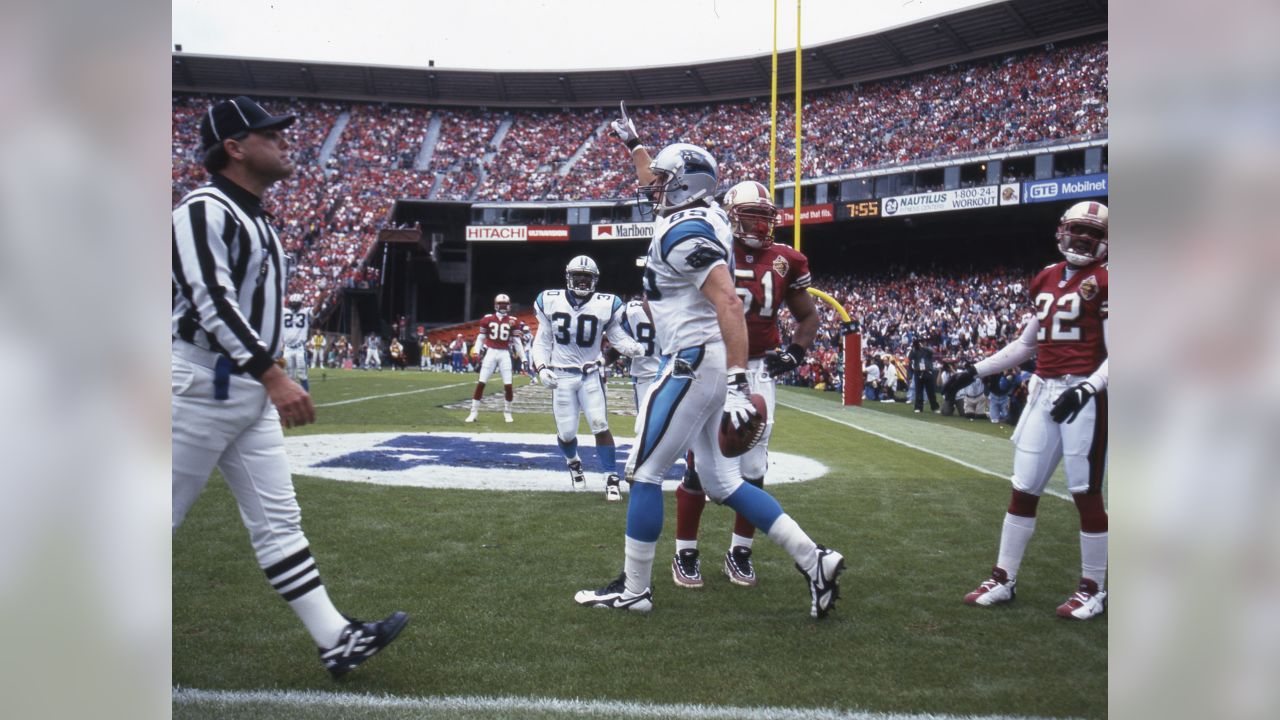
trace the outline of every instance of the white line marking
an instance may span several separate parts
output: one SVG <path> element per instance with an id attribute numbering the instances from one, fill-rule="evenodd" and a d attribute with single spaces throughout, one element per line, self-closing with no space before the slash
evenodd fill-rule
<path id="1" fill-rule="evenodd" d="M 975 471 L 1003 479 L 1008 480 L 1010 475 L 997 472 L 968 462 L 955 457 L 884 434 L 858 425 L 853 422 L 830 416 L 782 401 L 777 399 L 777 404 L 861 431 L 915 450 L 944 459 Z M 1070 496 L 1054 489 L 1046 488 L 1044 493 L 1069 501 L 1073 500 Z"/>
<path id="2" fill-rule="evenodd" d="M 462 386 L 470 384 L 471 383 L 457 383 L 440 386 L 401 392 L 361 397 L 340 401 L 318 404 L 314 406 L 318 408 L 337 406 L 362 402 L 370 400 L 415 394 L 420 393 Z"/>
<path id="3" fill-rule="evenodd" d="M 280 707 L 316 707 L 333 709 L 431 711 L 474 711 L 556 713 L 573 716 L 593 716 L 693 720 L 1032 720 L 1026 716 L 890 713 L 773 707 L 724 707 L 688 704 L 655 704 L 624 701 L 541 698 L 533 697 L 444 696 L 438 697 L 405 697 L 312 691 L 215 691 L 176 687 L 172 692 L 174 705 L 212 704 L 221 706 L 262 704 Z"/>

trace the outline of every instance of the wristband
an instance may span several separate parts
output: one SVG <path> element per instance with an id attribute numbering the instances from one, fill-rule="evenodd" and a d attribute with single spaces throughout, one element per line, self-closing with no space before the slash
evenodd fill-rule
<path id="1" fill-rule="evenodd" d="M 625 142 L 625 143 L 629 150 L 633 152 L 639 149 L 644 147 L 643 143 L 639 139 L 638 137 L 634 137 Z"/>

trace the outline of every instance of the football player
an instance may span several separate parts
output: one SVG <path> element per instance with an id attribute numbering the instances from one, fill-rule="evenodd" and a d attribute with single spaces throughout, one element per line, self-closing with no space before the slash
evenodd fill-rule
<path id="1" fill-rule="evenodd" d="M 465 418 L 465 422 L 471 423 L 476 421 L 485 384 L 495 371 L 500 372 L 504 385 L 504 422 L 513 423 L 511 411 L 513 397 L 512 380 L 512 345 L 518 346 L 519 321 L 510 314 L 510 297 L 505 294 L 498 294 L 494 300 L 494 312 L 483 317 L 475 345 L 480 355 L 479 379 L 474 390 L 470 414 Z"/>
<path id="2" fill-rule="evenodd" d="M 595 291 L 600 272 L 591 257 L 583 255 L 572 259 L 566 268 L 566 288 L 547 289 L 539 294 L 534 302 L 538 325 L 532 352 L 534 366 L 542 384 L 553 390 L 553 410 L 557 426 L 557 443 L 566 460 L 574 489 L 584 489 L 586 479 L 577 450 L 577 432 L 580 412 L 586 415 L 588 425 L 596 440 L 596 454 L 606 478 L 605 499 L 613 503 L 621 499 L 615 443 L 607 423 L 601 340 L 607 335 L 612 346 L 628 357 L 640 356 L 645 349 L 622 330 L 623 302 L 616 296 Z"/>
<path id="3" fill-rule="evenodd" d="M 287 306 L 283 312 L 283 356 L 286 362 L 286 370 L 290 378 L 297 382 L 309 393 L 308 368 L 306 357 L 306 346 L 310 325 L 310 308 L 303 308 L 303 296 L 298 293 L 289 294 Z"/>
<path id="4" fill-rule="evenodd" d="M 1088 200 L 1071 206 L 1061 218 L 1056 236 L 1064 260 L 1043 269 L 1030 283 L 1036 313 L 1026 321 L 1020 337 L 993 355 L 956 373 L 947 383 L 943 393 L 950 398 L 978 377 L 996 374 L 1036 356 L 1036 372 L 1029 382 L 1026 406 L 1012 436 L 1015 448 L 1011 498 L 1003 524 L 997 560 L 991 576 L 963 598 L 968 605 L 989 606 L 1013 601 L 1019 566 L 1035 528 L 1037 503 L 1060 459 L 1080 518 L 1081 578 L 1076 592 L 1057 608 L 1058 617 L 1086 620 L 1105 612 L 1108 545 L 1108 517 L 1101 492 L 1107 452 L 1107 406 L 1108 364 L 1107 341 L 1108 295 L 1108 207 Z"/>
<path id="5" fill-rule="evenodd" d="M 733 186 L 724 196 L 724 205 L 734 237 L 734 276 L 737 295 L 742 298 L 747 326 L 748 363 L 746 367 L 750 392 L 763 395 L 769 412 L 764 436 L 749 452 L 729 462 L 739 462 L 743 481 L 762 488 L 769 461 L 767 448 L 772 429 L 776 400 L 776 378 L 795 369 L 802 363 L 817 334 L 819 316 L 807 288 L 811 283 L 807 258 L 798 251 L 772 241 L 779 216 L 766 188 L 758 182 L 746 181 Z M 676 491 L 677 505 L 676 552 L 672 562 L 672 578 L 678 587 L 702 588 L 698 543 L 699 524 L 706 500 L 696 469 L 696 458 L 690 453 L 686 475 Z M 751 558 L 755 527 L 739 512 L 721 569 L 734 585 L 753 587 L 758 583 Z M 792 341 L 786 348 L 781 347 L 777 316 L 780 306 L 787 305 L 798 324 Z"/>
<path id="6" fill-rule="evenodd" d="M 833 607 L 844 562 L 842 554 L 816 544 L 766 491 L 742 480 L 739 464 L 724 458 L 717 441 L 722 420 L 739 429 L 755 415 L 747 372 L 747 330 L 742 301 L 734 285 L 735 258 L 729 218 L 714 200 L 718 173 L 716 160 L 702 147 L 679 143 L 664 148 L 644 169 L 641 191 L 656 208 L 658 218 L 646 259 L 644 286 L 658 341 L 663 353 L 658 378 L 646 394 L 637 443 L 626 464 L 627 479 L 632 483 L 626 525 L 624 572 L 602 589 L 578 591 L 574 601 L 585 606 L 647 612 L 652 609 L 651 574 L 663 520 L 662 477 L 677 459 L 693 448 L 702 463 L 701 484 L 711 499 L 735 509 L 764 531 L 794 559 L 810 590 L 810 616 L 823 617 Z M 632 152 L 632 160 L 640 167 L 647 155 L 626 115 L 611 126 Z"/>
<path id="7" fill-rule="evenodd" d="M 657 344 L 656 335 L 652 320 L 643 300 L 631 300 L 626 306 L 623 317 L 623 329 L 645 348 L 643 355 L 631 358 L 629 371 L 633 385 L 633 394 L 637 410 L 637 433 L 639 426 L 639 415 L 642 409 L 641 402 L 657 374 L 661 352 Z"/>

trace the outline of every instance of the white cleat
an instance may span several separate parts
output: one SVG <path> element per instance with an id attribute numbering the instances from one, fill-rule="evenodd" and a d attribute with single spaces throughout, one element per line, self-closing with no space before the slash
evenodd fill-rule
<path id="1" fill-rule="evenodd" d="M 1098 589 L 1097 583 L 1092 580 L 1082 578 L 1076 592 L 1057 608 L 1057 616 L 1066 619 L 1087 620 L 1105 612 L 1107 591 Z"/>
<path id="2" fill-rule="evenodd" d="M 984 581 L 976 588 L 965 596 L 963 601 L 967 604 L 987 607 L 1012 601 L 1016 596 L 1016 580 L 1009 578 L 1005 570 L 997 566 L 993 568 L 991 577 Z"/>
<path id="3" fill-rule="evenodd" d="M 571 476 L 571 482 L 573 490 L 585 490 L 586 486 L 586 481 L 585 474 L 582 469 L 582 465 L 580 460 L 576 460 L 567 465 Z"/>
<path id="4" fill-rule="evenodd" d="M 817 549 L 817 563 L 812 572 L 806 572 L 797 563 L 796 568 L 806 577 L 811 591 L 811 618 L 823 618 L 834 605 L 839 596 L 838 575 L 845 570 L 845 563 L 842 554 L 818 544 Z"/>
<path id="5" fill-rule="evenodd" d="M 507 423 L 514 423 L 514 418 L 510 412 L 504 412 L 504 421 Z"/>
<path id="6" fill-rule="evenodd" d="M 478 415 L 477 411 L 473 411 L 465 418 L 464 422 L 468 423 L 472 423 L 476 422 Z"/>
<path id="7" fill-rule="evenodd" d="M 636 595 L 627 592 L 625 588 L 625 573 L 603 588 L 598 590 L 582 590 L 575 593 L 574 600 L 577 604 L 588 607 L 608 609 L 621 609 L 641 613 L 648 613 L 653 607 L 651 590 L 647 588 L 643 593 Z"/>
<path id="8" fill-rule="evenodd" d="M 605 496 L 606 502 L 616 502 L 621 501 L 620 480 L 617 474 L 611 474 L 606 479 Z"/>

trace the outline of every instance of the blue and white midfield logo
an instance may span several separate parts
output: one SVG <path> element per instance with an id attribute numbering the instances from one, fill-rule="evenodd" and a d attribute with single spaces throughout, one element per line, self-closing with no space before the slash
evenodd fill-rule
<path id="1" fill-rule="evenodd" d="M 371 433 L 291 436 L 285 442 L 293 473 L 336 480 L 388 485 L 436 488 L 481 489 L 504 491 L 572 491 L 564 460 L 552 435 L 505 433 L 481 434 L 449 432 L 441 433 Z M 770 451 L 769 484 L 801 482 L 821 477 L 828 471 L 825 465 L 809 458 Z M 603 489 L 604 475 L 599 471 L 592 437 L 579 438 L 579 453 L 588 476 L 588 489 Z M 686 469 L 682 459 L 664 475 L 664 488 L 673 491 Z M 619 443 L 617 450 L 619 473 L 629 454 L 631 443 Z"/>

